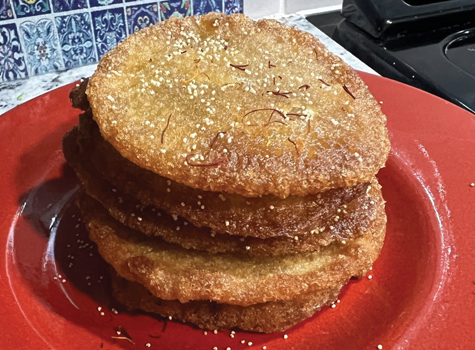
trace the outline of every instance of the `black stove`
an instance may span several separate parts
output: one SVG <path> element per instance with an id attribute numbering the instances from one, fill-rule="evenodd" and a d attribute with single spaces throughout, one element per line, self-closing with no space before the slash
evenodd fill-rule
<path id="1" fill-rule="evenodd" d="M 341 13 L 335 12 L 310 16 L 307 19 L 381 75 L 422 89 L 435 94 L 475 113 L 475 0 L 344 0 Z"/>

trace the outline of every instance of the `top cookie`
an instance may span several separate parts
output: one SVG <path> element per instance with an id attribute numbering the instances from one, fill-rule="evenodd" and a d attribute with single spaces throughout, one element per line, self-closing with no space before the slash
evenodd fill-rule
<path id="1" fill-rule="evenodd" d="M 102 135 L 126 158 L 141 167 L 191 187 L 210 191 L 234 193 L 249 197 L 271 194 L 284 198 L 290 195 L 304 195 L 369 181 L 385 163 L 390 148 L 386 126 L 386 119 L 379 106 L 355 71 L 331 53 L 313 36 L 272 20 L 253 21 L 242 15 L 229 16 L 212 13 L 200 17 L 174 18 L 143 30 L 131 36 L 103 57 L 87 88 L 88 99 Z"/>

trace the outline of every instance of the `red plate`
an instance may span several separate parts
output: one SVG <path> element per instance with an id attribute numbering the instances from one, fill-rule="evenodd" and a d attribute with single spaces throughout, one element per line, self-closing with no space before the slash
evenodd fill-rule
<path id="1" fill-rule="evenodd" d="M 0 271 L 0 349 L 145 349 L 148 343 L 151 349 L 233 349 L 328 349 L 376 349 L 380 343 L 386 349 L 475 349 L 475 234 L 475 188 L 469 186 L 475 179 L 475 120 L 473 115 L 445 101 L 416 89 L 376 76 L 361 74 L 378 100 L 384 101 L 383 108 L 388 118 L 392 149 L 387 165 L 378 175 L 387 204 L 388 226 L 385 246 L 371 273 L 372 277 L 352 282 L 342 290 L 337 308 L 328 308 L 286 332 L 288 339 L 281 333 L 267 335 L 239 332 L 231 339 L 229 331 L 206 335 L 198 329 L 141 313 L 129 313 L 111 299 L 106 267 L 88 239 L 73 202 L 78 182 L 65 162 L 61 150 L 61 138 L 77 121 L 78 112 L 70 107 L 68 96 L 72 84 L 33 100 L 0 117 L 0 171 L 2 210 L 0 233 L 1 255 L 5 262 Z M 119 325 L 129 333 L 135 345 L 126 340 L 113 339 Z"/>

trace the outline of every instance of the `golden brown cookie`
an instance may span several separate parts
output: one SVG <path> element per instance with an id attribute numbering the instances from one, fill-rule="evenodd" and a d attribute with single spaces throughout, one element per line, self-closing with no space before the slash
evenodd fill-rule
<path id="1" fill-rule="evenodd" d="M 216 330 L 225 330 L 237 327 L 243 330 L 269 333 L 273 332 L 284 331 L 301 321 L 311 316 L 323 306 L 327 305 L 336 299 L 342 286 L 337 284 L 334 288 L 316 291 L 308 295 L 300 296 L 296 300 L 263 303 L 245 307 L 205 301 L 191 301 L 183 304 L 176 300 L 165 300 L 157 298 L 139 283 L 127 281 L 119 276 L 113 270 L 111 274 L 115 299 L 132 310 L 139 309 L 182 321 L 192 323 L 203 329 Z"/>
<path id="2" fill-rule="evenodd" d="M 284 198 L 290 195 L 307 195 L 333 188 L 346 187 L 369 181 L 385 163 L 389 150 L 386 121 L 379 106 L 355 71 L 331 53 L 312 35 L 272 20 L 253 21 L 242 15 L 229 16 L 213 13 L 199 17 L 173 18 L 132 35 L 103 57 L 88 86 L 87 93 L 94 117 L 104 138 L 126 158 L 140 167 L 187 186 L 211 191 L 238 194 L 249 197 L 271 194 Z"/>
<path id="3" fill-rule="evenodd" d="M 328 229 L 322 232 L 315 232 L 310 234 L 291 237 L 280 237 L 264 239 L 249 237 L 244 238 L 225 234 L 218 234 L 205 227 L 199 228 L 195 226 L 178 216 L 171 216 L 161 210 L 151 206 L 145 207 L 132 197 L 114 192 L 114 188 L 104 181 L 98 184 L 94 178 L 85 179 L 89 175 L 76 171 L 84 184 L 89 194 L 84 193 L 77 199 L 82 207 L 93 208 L 98 206 L 99 201 L 112 217 L 121 223 L 148 236 L 157 236 L 169 243 L 177 244 L 187 249 L 203 250 L 213 254 L 220 253 L 233 253 L 255 257 L 260 256 L 275 256 L 318 251 L 322 246 L 326 246 L 336 241 L 347 243 L 358 236 L 345 232 L 349 226 L 354 226 L 352 220 L 357 221 L 358 217 L 351 217 L 346 220 L 342 219 L 338 228 Z M 375 206 L 383 206 L 384 202 L 381 196 Z M 341 233 L 347 239 L 343 240 L 337 235 Z"/>
<path id="4" fill-rule="evenodd" d="M 333 239 L 344 240 L 364 232 L 375 215 L 375 204 L 381 197 L 379 185 L 375 182 L 370 190 L 368 183 L 359 184 L 352 188 L 333 189 L 319 194 L 303 196 L 289 196 L 285 200 L 272 195 L 252 198 L 193 189 L 140 168 L 124 158 L 109 144 L 103 140 L 89 113 L 85 113 L 80 119 L 78 140 L 79 150 L 69 150 L 67 157 L 69 162 L 75 154 L 80 151 L 83 165 L 90 162 L 102 177 L 115 186 L 117 190 L 139 199 L 143 205 L 152 205 L 162 209 L 172 215 L 179 215 L 199 227 L 208 227 L 219 233 L 260 238 L 305 236 L 320 232 L 320 237 L 329 243 Z"/>
<path id="5" fill-rule="evenodd" d="M 83 184 L 89 196 L 100 202 L 113 218 L 133 229 L 140 231 L 149 236 L 161 236 L 166 242 L 178 244 L 188 249 L 206 250 L 211 253 L 233 252 L 252 256 L 263 255 L 271 255 L 275 256 L 307 251 L 314 251 L 335 241 L 347 241 L 365 232 L 375 217 L 376 207 L 385 205 L 376 178 L 372 182 L 371 189 L 340 210 L 337 222 L 334 216 L 330 216 L 324 224 L 320 225 L 321 229 L 304 232 L 291 232 L 294 236 L 284 236 L 265 239 L 224 234 L 219 234 L 207 227 L 197 227 L 177 215 L 171 215 L 152 205 L 145 206 L 137 199 L 118 190 L 107 181 L 103 180 L 92 165 L 87 153 L 82 152 L 76 143 L 77 137 L 77 129 L 73 129 L 63 140 L 63 150 L 66 158 Z M 88 206 L 93 206 L 92 200 L 86 197 L 79 200 Z M 249 216 L 254 214 L 249 212 Z"/>
<path id="6" fill-rule="evenodd" d="M 304 253 L 275 257 L 244 257 L 234 254 L 212 254 L 192 249 L 188 250 L 176 245 L 167 243 L 157 237 L 148 237 L 121 224 L 110 217 L 106 210 L 99 206 L 84 206 L 79 203 L 90 237 L 97 245 L 100 254 L 123 278 L 143 284 L 155 297 L 167 300 L 178 300 L 182 302 L 206 300 L 235 305 L 247 306 L 260 303 L 291 300 L 299 295 L 311 293 L 323 289 L 331 289 L 354 276 L 363 276 L 379 254 L 384 240 L 386 217 L 383 206 L 379 208 L 377 216 L 366 234 L 349 241 L 346 245 L 332 244 L 316 252 Z"/>

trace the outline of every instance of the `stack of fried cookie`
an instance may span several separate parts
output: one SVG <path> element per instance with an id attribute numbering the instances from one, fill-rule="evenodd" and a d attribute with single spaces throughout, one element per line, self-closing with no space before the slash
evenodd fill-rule
<path id="1" fill-rule="evenodd" d="M 78 201 L 91 237 L 102 256 L 114 268 L 114 288 L 116 298 L 131 309 L 142 309 L 210 329 L 238 328 L 262 332 L 281 331 L 312 315 L 323 306 L 333 302 L 351 277 L 364 275 L 380 253 L 384 241 L 386 219 L 381 191 L 375 175 L 385 163 L 389 150 L 385 116 L 356 72 L 328 51 L 312 36 L 271 20 L 253 21 L 242 15 L 227 16 L 213 13 L 204 16 L 168 20 L 132 35 L 102 59 L 93 77 L 74 89 L 71 96 L 74 106 L 83 110 L 79 125 L 66 135 L 63 142 L 65 157 L 83 183 L 83 192 Z"/>

